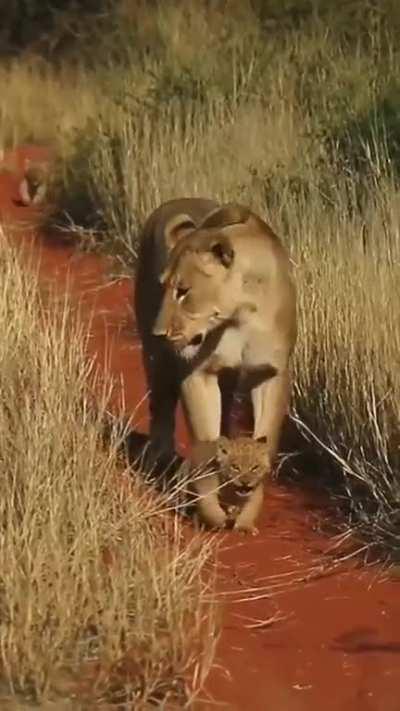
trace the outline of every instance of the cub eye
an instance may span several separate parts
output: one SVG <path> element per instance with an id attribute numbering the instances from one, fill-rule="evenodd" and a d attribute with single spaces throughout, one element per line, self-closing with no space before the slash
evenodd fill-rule
<path id="1" fill-rule="evenodd" d="M 181 286 L 178 286 L 175 291 L 175 297 L 178 302 L 183 300 L 188 293 L 189 292 L 189 288 L 185 288 Z"/>

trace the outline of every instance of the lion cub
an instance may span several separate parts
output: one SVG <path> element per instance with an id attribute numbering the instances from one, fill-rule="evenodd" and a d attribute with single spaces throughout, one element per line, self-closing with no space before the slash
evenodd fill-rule
<path id="1" fill-rule="evenodd" d="M 271 465 L 266 448 L 265 440 L 255 440 L 243 436 L 232 440 L 222 436 L 215 442 L 204 442 L 198 444 L 192 458 L 192 466 L 200 466 L 208 461 L 211 466 L 205 474 L 201 474 L 193 481 L 193 488 L 198 496 L 196 518 L 214 528 L 231 527 L 235 530 L 258 534 L 255 523 L 263 504 L 263 486 L 265 478 L 271 471 Z"/>
<path id="2" fill-rule="evenodd" d="M 31 205 L 39 205 L 44 202 L 48 189 L 49 171 L 49 167 L 46 163 L 34 161 L 26 158 L 24 165 L 24 176 L 19 185 L 19 197 L 22 204 L 26 206 Z"/>
<path id="3" fill-rule="evenodd" d="M 16 176 L 18 176 L 22 169 L 23 174 L 20 178 L 18 186 L 18 195 L 17 202 L 22 205 L 26 206 L 35 205 L 41 205 L 45 200 L 48 190 L 50 174 L 50 168 L 48 162 L 39 160 L 33 160 L 29 158 L 25 158 L 21 167 L 15 154 L 7 157 L 4 150 L 0 148 L 0 171 Z"/>

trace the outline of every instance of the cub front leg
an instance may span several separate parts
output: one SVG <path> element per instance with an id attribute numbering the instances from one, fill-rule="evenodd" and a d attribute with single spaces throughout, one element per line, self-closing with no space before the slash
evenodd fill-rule
<path id="1" fill-rule="evenodd" d="M 263 483 L 260 483 L 253 491 L 237 517 L 233 527 L 237 531 L 248 533 L 255 535 L 258 533 L 258 529 L 256 528 L 255 523 L 260 514 L 262 508 L 264 497 L 264 490 Z"/>
<path id="2" fill-rule="evenodd" d="M 192 486 L 197 496 L 196 505 L 196 519 L 200 522 L 205 524 L 210 528 L 221 528 L 225 527 L 227 520 L 227 515 L 220 505 L 218 496 L 219 480 L 217 473 L 212 472 L 210 473 L 200 473 L 193 482 Z"/>

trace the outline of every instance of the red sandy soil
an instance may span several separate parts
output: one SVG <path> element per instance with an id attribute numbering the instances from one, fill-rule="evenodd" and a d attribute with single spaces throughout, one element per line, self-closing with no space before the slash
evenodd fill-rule
<path id="1" fill-rule="evenodd" d="M 195 706 L 200 709 L 222 708 L 244 711 L 400 711 L 400 586 L 377 566 L 365 567 L 353 560 L 334 567 L 330 553 L 338 541 L 321 530 L 323 521 L 330 517 L 314 496 L 272 482 L 267 489 L 259 536 L 249 538 L 232 533 L 224 533 L 219 564 L 219 591 L 225 601 L 222 628 L 215 666 L 208 681 L 204 699 Z M 127 415 L 135 413 L 135 426 L 144 433 L 148 425 L 146 387 L 141 360 L 141 351 L 135 328 L 132 306 L 133 282 L 126 278 L 110 281 L 110 260 L 77 252 L 74 248 L 42 235 L 36 226 L 38 213 L 34 209 L 15 205 L 19 175 L 2 174 L 0 165 L 0 219 L 5 223 L 25 225 L 17 234 L 21 244 L 33 244 L 34 254 L 38 257 L 42 281 L 51 280 L 62 293 L 67 285 L 74 298 L 82 304 L 82 316 L 90 327 L 89 354 L 95 357 L 101 369 L 110 371 L 117 379 L 113 400 L 116 410 L 122 405 Z M 177 420 L 177 439 L 182 453 L 188 446 L 188 436 L 180 411 Z M 25 154 L 41 159 L 47 155 L 44 148 L 21 147 L 18 152 L 20 167 Z"/>

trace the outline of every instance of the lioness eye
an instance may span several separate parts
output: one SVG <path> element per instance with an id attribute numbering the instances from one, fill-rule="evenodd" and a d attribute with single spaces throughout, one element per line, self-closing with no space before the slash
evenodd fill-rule
<path id="1" fill-rule="evenodd" d="M 185 298 L 185 297 L 189 291 L 189 289 L 181 286 L 180 286 L 176 288 L 175 294 L 175 298 L 179 301 L 180 301 Z"/>

